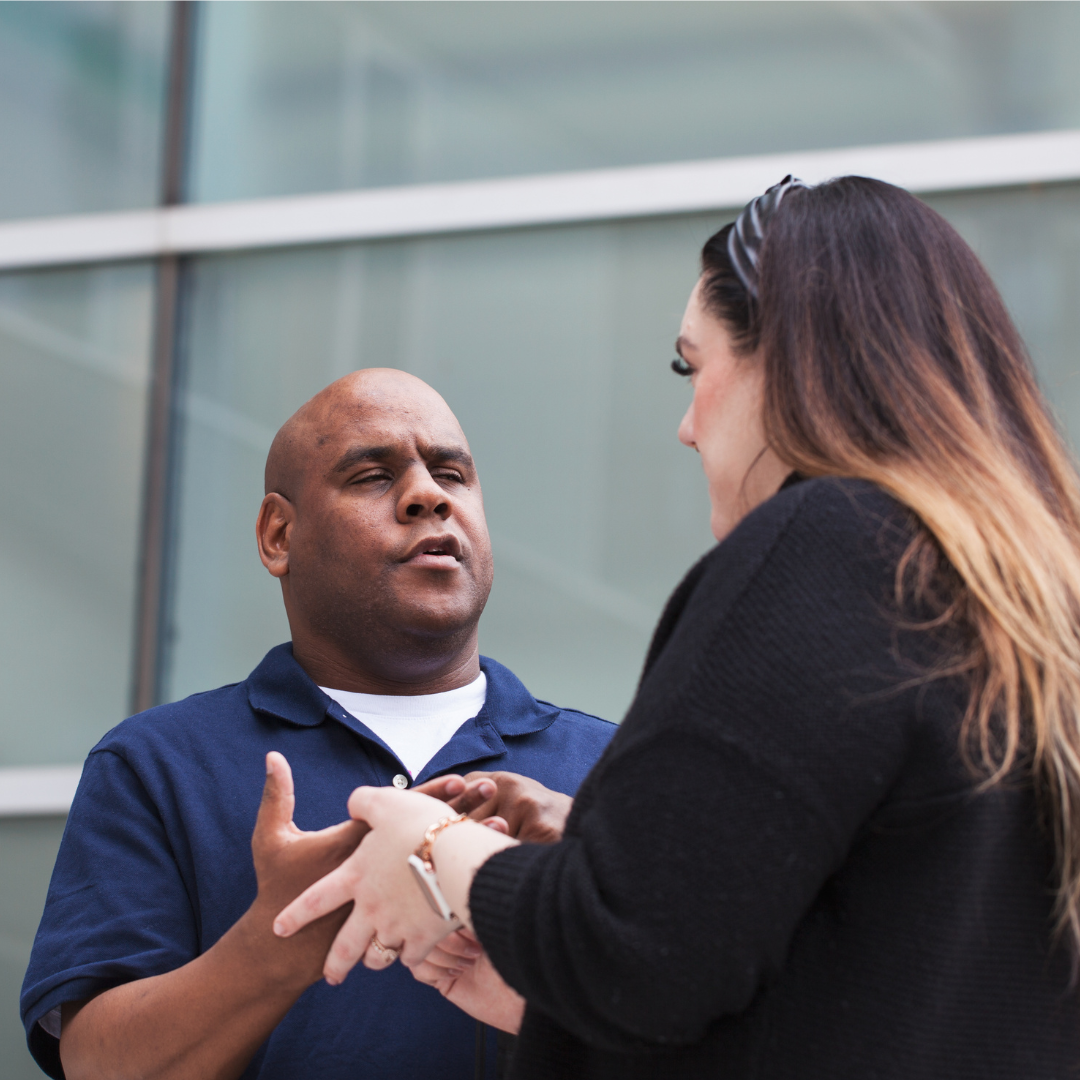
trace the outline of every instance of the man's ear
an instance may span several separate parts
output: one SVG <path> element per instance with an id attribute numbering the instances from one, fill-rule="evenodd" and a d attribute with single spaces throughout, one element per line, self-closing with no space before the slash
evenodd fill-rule
<path id="1" fill-rule="evenodd" d="M 295 511 L 292 503 L 281 494 L 272 492 L 265 496 L 260 509 L 256 525 L 257 541 L 261 560 L 271 575 L 281 578 L 288 574 L 291 527 L 295 519 Z"/>

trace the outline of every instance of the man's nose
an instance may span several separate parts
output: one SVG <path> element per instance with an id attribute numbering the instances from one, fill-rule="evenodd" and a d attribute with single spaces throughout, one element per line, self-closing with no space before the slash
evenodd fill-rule
<path id="1" fill-rule="evenodd" d="M 437 484 L 425 467 L 417 467 L 410 470 L 400 498 L 397 504 L 397 517 L 402 524 L 422 517 L 433 516 L 445 520 L 451 516 L 452 508 L 446 492 Z"/>

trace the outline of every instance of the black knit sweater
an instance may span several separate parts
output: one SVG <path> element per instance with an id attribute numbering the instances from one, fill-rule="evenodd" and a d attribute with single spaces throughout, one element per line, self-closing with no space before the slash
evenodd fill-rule
<path id="1" fill-rule="evenodd" d="M 852 1080 L 1061 1080 L 1080 1075 L 1080 999 L 1069 990 L 1070 953 L 1052 945 L 1053 850 L 1040 829 L 1034 793 L 1022 779 L 982 795 L 957 754 L 965 688 L 958 680 L 920 678 L 946 646 L 924 631 L 907 630 L 891 605 L 896 560 L 911 534 L 911 519 L 897 504 L 869 484 L 824 479 L 791 485 L 757 510 L 694 568 L 673 596 L 656 632 L 638 694 L 618 734 L 582 786 L 561 843 L 521 846 L 495 855 L 479 870 L 469 898 L 476 929 L 499 971 L 529 1002 L 511 1071 L 514 1079 L 677 1077 Z"/>

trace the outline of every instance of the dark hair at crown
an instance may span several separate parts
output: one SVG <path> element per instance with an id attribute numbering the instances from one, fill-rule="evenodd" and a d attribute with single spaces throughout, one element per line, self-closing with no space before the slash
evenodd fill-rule
<path id="1" fill-rule="evenodd" d="M 753 352 L 758 346 L 757 303 L 751 296 L 734 269 L 729 252 L 728 237 L 734 227 L 733 223 L 725 226 L 707 240 L 701 252 L 702 282 L 704 307 L 728 326 L 740 351 Z"/>

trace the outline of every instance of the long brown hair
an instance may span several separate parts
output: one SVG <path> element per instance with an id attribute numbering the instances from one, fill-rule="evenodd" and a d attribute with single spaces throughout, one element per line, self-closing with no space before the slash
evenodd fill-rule
<path id="1" fill-rule="evenodd" d="M 945 584 L 939 624 L 955 629 L 956 650 L 937 673 L 964 674 L 971 688 L 961 736 L 964 753 L 990 787 L 1021 768 L 1032 771 L 1054 839 L 1059 873 L 1058 926 L 1080 948 L 1080 484 L 1073 461 L 1038 387 L 1027 352 L 990 277 L 968 246 L 944 219 L 904 190 L 866 178 L 848 177 L 789 193 L 768 226 L 759 257 L 758 300 L 749 296 L 730 264 L 726 228 L 704 245 L 702 287 L 706 305 L 765 366 L 765 428 L 770 445 L 785 463 L 802 474 L 853 477 L 876 482 L 911 510 L 921 524 L 896 569 L 897 599 Z"/>

